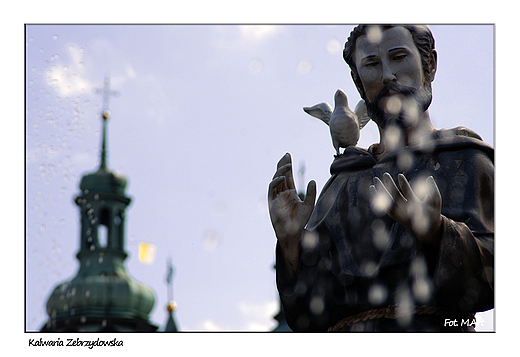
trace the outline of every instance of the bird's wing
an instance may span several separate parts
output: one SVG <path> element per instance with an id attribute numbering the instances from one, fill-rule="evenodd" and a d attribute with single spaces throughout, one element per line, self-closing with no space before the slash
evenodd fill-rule
<path id="1" fill-rule="evenodd" d="M 371 118 L 369 117 L 367 113 L 367 109 L 364 101 L 362 99 L 361 102 L 360 100 L 356 106 L 355 111 L 355 112 L 358 118 L 359 128 L 360 130 L 369 122 Z"/>
<path id="2" fill-rule="evenodd" d="M 371 119 L 366 113 L 365 115 L 359 117 L 358 116 L 359 126 L 360 131 Z"/>
<path id="3" fill-rule="evenodd" d="M 304 107 L 303 110 L 310 115 L 320 119 L 326 123 L 328 125 L 330 121 L 330 118 L 332 114 L 332 108 L 328 103 L 324 102 L 323 102 L 310 107 Z"/>

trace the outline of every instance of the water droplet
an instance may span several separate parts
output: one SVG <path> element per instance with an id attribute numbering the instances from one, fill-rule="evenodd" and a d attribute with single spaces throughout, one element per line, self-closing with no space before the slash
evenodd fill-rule
<path id="1" fill-rule="evenodd" d="M 400 171 L 408 171 L 411 167 L 413 163 L 413 154 L 407 151 L 404 151 L 398 155 L 397 160 L 397 164 L 399 168 Z"/>
<path id="2" fill-rule="evenodd" d="M 298 65 L 297 69 L 300 74 L 305 75 L 309 74 L 311 72 L 312 68 L 312 67 L 311 63 L 305 60 L 302 60 Z"/>
<path id="3" fill-rule="evenodd" d="M 387 248 L 389 240 L 389 234 L 386 229 L 383 221 L 379 219 L 377 219 L 372 223 L 371 227 L 373 232 L 372 238 L 373 236 L 373 241 L 376 248 L 382 251 L 383 251 Z"/>
<path id="4" fill-rule="evenodd" d="M 263 64 L 262 61 L 255 59 L 251 61 L 248 66 L 249 71 L 253 73 L 257 73 L 261 72 L 263 68 Z"/>
<path id="5" fill-rule="evenodd" d="M 341 51 L 342 47 L 341 43 L 336 39 L 332 39 L 328 41 L 326 45 L 326 49 L 329 54 L 335 54 Z"/>
<path id="6" fill-rule="evenodd" d="M 318 243 L 319 238 L 317 234 L 313 232 L 306 231 L 303 237 L 301 244 L 302 244 L 302 248 L 307 249 L 314 249 Z"/>
<path id="7" fill-rule="evenodd" d="M 429 299 L 430 295 L 430 287 L 426 280 L 423 278 L 419 279 L 417 279 L 414 283 L 412 288 L 414 296 L 418 302 L 422 303 L 426 303 Z"/>
<path id="8" fill-rule="evenodd" d="M 389 97 L 386 103 L 385 107 L 385 111 L 390 114 L 397 114 L 401 112 L 402 106 L 402 102 L 398 95 L 394 95 L 394 96 Z"/>
<path id="9" fill-rule="evenodd" d="M 372 208 L 375 215 L 381 216 L 385 215 L 391 204 L 391 200 L 389 196 L 384 192 L 382 192 L 378 191 L 372 201 Z"/>
<path id="10" fill-rule="evenodd" d="M 397 299 L 397 305 L 396 314 L 398 323 L 402 326 L 407 326 L 410 322 L 412 317 L 414 306 L 413 301 L 407 288 L 403 286 L 398 292 L 396 297 Z"/>
<path id="11" fill-rule="evenodd" d="M 386 300 L 387 296 L 387 289 L 383 286 L 379 284 L 373 284 L 369 289 L 368 293 L 368 297 L 371 304 L 377 305 L 382 303 Z"/>
<path id="12" fill-rule="evenodd" d="M 59 36 L 55 34 L 53 37 L 54 41 L 55 40 L 59 39 Z"/>
<path id="13" fill-rule="evenodd" d="M 314 296 L 311 300 L 309 304 L 310 311 L 314 314 L 316 315 L 320 315 L 323 312 L 325 305 L 322 297 L 318 296 Z"/>
<path id="14" fill-rule="evenodd" d="M 379 43 L 381 40 L 382 36 L 382 32 L 379 26 L 370 26 L 367 31 L 367 39 L 372 43 Z"/>
<path id="15" fill-rule="evenodd" d="M 204 247 L 208 250 L 213 250 L 217 247 L 220 242 L 220 234 L 215 230 L 208 230 L 204 235 L 203 239 L 203 243 Z"/>

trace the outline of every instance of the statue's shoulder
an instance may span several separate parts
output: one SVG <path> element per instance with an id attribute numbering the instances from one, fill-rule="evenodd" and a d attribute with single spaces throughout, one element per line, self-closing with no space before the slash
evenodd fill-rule
<path id="1" fill-rule="evenodd" d="M 481 136 L 474 131 L 465 127 L 461 126 L 459 126 L 454 128 L 437 130 L 438 136 L 441 138 L 454 138 L 452 137 L 460 138 L 464 138 L 464 137 L 476 139 L 482 141 L 482 140 Z"/>
<path id="2" fill-rule="evenodd" d="M 442 151 L 445 150 L 455 150 L 476 149 L 485 152 L 493 162 L 494 156 L 494 148 L 490 145 L 484 142 L 479 134 L 472 130 L 462 126 L 461 126 L 450 129 L 442 129 L 435 132 L 434 146 L 436 150 Z"/>

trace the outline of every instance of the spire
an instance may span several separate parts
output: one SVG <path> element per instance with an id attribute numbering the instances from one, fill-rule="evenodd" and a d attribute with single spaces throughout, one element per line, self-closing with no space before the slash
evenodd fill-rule
<path id="1" fill-rule="evenodd" d="M 103 111 L 102 116 L 102 144 L 100 162 L 100 169 L 106 170 L 107 168 L 107 162 L 106 158 L 107 154 L 106 147 L 106 139 L 107 123 L 108 119 L 110 116 L 110 111 L 107 109 Z"/>
<path id="2" fill-rule="evenodd" d="M 110 116 L 109 104 L 109 100 L 110 96 L 119 96 L 120 92 L 116 91 L 110 90 L 110 77 L 106 74 L 104 81 L 104 86 L 102 89 L 96 88 L 94 93 L 103 95 L 103 104 L 101 116 L 102 120 L 102 144 L 100 162 L 100 170 L 107 170 L 107 152 L 106 148 L 107 146 L 106 142 L 107 122 Z"/>
<path id="3" fill-rule="evenodd" d="M 173 312 L 177 309 L 177 305 L 173 298 L 173 277 L 174 271 L 172 263 L 170 258 L 168 258 L 167 268 L 167 272 L 166 281 L 168 285 L 168 300 L 169 302 L 167 306 L 167 310 L 169 314 L 168 318 L 164 332 L 177 332 L 178 330 L 175 320 L 173 316 Z"/>

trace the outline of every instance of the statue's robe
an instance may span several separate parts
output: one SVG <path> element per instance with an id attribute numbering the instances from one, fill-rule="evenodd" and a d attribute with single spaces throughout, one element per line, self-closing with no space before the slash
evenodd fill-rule
<path id="1" fill-rule="evenodd" d="M 279 246 L 276 253 L 277 286 L 289 326 L 295 331 L 325 331 L 347 317 L 357 316 L 361 318 L 339 329 L 345 331 L 424 331 L 471 330 L 474 324 L 467 318 L 477 312 L 494 308 L 494 150 L 475 133 L 465 128 L 459 127 L 451 130 L 435 130 L 424 139 L 393 151 L 377 162 L 373 155 L 374 145 L 367 150 L 354 147 L 347 148 L 331 165 L 331 177 L 323 189 L 305 231 L 296 281 L 291 282 L 286 275 Z M 419 241 L 412 232 L 386 215 L 372 210 L 369 188 L 375 176 L 381 178 L 387 171 L 397 183 L 398 173 L 404 174 L 413 187 L 433 175 L 442 196 L 442 218 L 440 246 L 433 246 Z M 392 308 L 393 314 L 384 318 L 374 318 L 374 311 L 388 307 Z M 413 313 L 415 308 L 423 309 L 424 313 Z"/>

